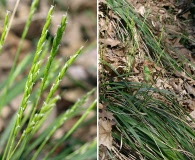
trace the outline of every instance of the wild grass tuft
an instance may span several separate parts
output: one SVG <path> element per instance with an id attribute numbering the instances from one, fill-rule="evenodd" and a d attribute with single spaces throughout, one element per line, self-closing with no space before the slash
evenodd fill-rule
<path id="1" fill-rule="evenodd" d="M 172 71 L 177 72 L 177 71 L 186 73 L 186 75 L 192 78 L 194 78 L 194 76 L 185 69 L 184 66 L 186 63 L 191 65 L 195 68 L 195 65 L 185 57 L 181 55 L 182 59 L 177 60 L 170 56 L 171 55 L 167 52 L 166 47 L 162 42 L 163 28 L 162 29 L 160 37 L 155 36 L 153 32 L 153 30 L 150 24 L 151 23 L 147 21 L 147 17 L 149 13 L 149 12 L 144 15 L 144 17 L 140 16 L 130 4 L 125 0 L 116 0 L 118 1 L 111 0 L 107 0 L 107 5 L 121 18 L 124 23 L 123 25 L 124 29 L 117 29 L 120 30 L 126 30 L 127 34 L 125 35 L 121 32 L 117 33 L 119 37 L 126 37 L 122 40 L 125 42 L 126 38 L 130 37 L 131 42 L 133 45 L 134 50 L 140 50 L 140 46 L 146 46 L 144 50 L 150 60 L 155 62 L 158 65 L 160 65 L 167 69 Z M 188 39 L 188 38 L 183 35 L 179 35 L 185 37 L 185 39 Z M 125 36 L 120 36 L 123 34 Z M 189 39 L 192 41 L 195 41 L 191 39 Z"/>
<path id="2" fill-rule="evenodd" d="M 152 28 L 147 20 L 148 13 L 143 17 L 136 13 L 133 7 L 125 0 L 107 0 L 105 5 L 110 9 L 118 16 L 117 21 L 120 24 L 116 30 L 116 37 L 123 42 L 129 50 L 126 52 L 127 66 L 129 68 L 128 73 L 121 74 L 110 64 L 102 58 L 107 50 L 103 48 L 99 49 L 101 53 L 100 57 L 100 61 L 102 68 L 100 76 L 101 81 L 100 88 L 100 102 L 106 105 L 105 109 L 112 113 L 113 113 L 115 123 L 112 127 L 113 146 L 111 150 L 108 149 L 104 152 L 107 158 L 114 159 L 128 160 L 131 159 L 146 159 L 150 160 L 163 159 L 169 160 L 170 159 L 193 160 L 195 155 L 195 148 L 194 144 L 195 140 L 195 132 L 187 120 L 190 116 L 178 103 L 176 95 L 170 91 L 156 88 L 154 83 L 151 79 L 152 75 L 147 65 L 143 66 L 142 74 L 144 81 L 136 82 L 131 81 L 129 77 L 132 76 L 136 78 L 136 74 L 131 69 L 136 54 L 142 55 L 146 59 L 159 66 L 172 74 L 177 71 L 186 73 L 186 75 L 194 79 L 194 75 L 190 74 L 184 67 L 184 62 L 194 66 L 187 58 L 183 57 L 183 63 L 176 60 L 167 53 L 165 47 L 162 42 L 163 28 L 160 37 L 154 36 Z M 110 75 L 108 72 L 115 73 Z"/>
<path id="3" fill-rule="evenodd" d="M 114 113 L 116 124 L 115 128 L 112 134 L 114 139 L 117 143 L 122 144 L 122 148 L 116 145 L 116 150 L 118 150 L 119 154 L 123 153 L 128 160 L 128 157 L 133 157 L 149 159 L 193 159 L 195 152 L 194 144 L 195 136 L 195 132 L 189 125 L 186 121 L 187 114 L 184 109 L 182 109 L 174 99 L 174 97 L 171 93 L 144 85 L 140 83 L 128 82 L 122 82 L 105 83 L 102 87 L 107 88 L 105 93 L 105 100 L 103 97 L 102 99 L 104 103 L 108 104 L 108 110 Z"/>

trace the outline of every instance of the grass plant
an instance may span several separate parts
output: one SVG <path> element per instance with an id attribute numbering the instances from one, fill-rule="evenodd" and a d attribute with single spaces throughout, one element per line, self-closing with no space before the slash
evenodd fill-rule
<path id="1" fill-rule="evenodd" d="M 63 15 L 50 49 L 49 43 L 46 37 L 53 17 L 54 5 L 49 9 L 42 32 L 37 45 L 36 49 L 33 54 L 29 54 L 17 65 L 18 58 L 19 54 L 33 17 L 39 2 L 38 0 L 34 0 L 31 5 L 29 15 L 18 47 L 16 53 L 14 63 L 7 79 L 0 84 L 1 93 L 0 97 L 1 101 L 0 106 L 0 112 L 2 115 L 2 110 L 5 105 L 10 103 L 15 97 L 22 93 L 23 93 L 23 97 L 17 112 L 13 116 L 10 121 L 8 126 L 0 134 L 0 156 L 2 160 L 29 159 L 39 159 L 38 157 L 44 153 L 43 159 L 63 159 L 70 159 L 68 157 L 75 157 L 77 160 L 81 155 L 90 159 L 96 159 L 96 139 L 94 139 L 90 142 L 85 143 L 75 139 L 74 143 L 72 142 L 74 138 L 71 137 L 75 130 L 81 126 L 85 126 L 87 116 L 90 112 L 94 112 L 96 104 L 95 98 L 88 108 L 82 106 L 96 90 L 95 87 L 80 99 L 69 109 L 60 114 L 45 130 L 41 132 L 39 136 L 35 138 L 35 136 L 50 113 L 55 106 L 57 101 L 60 99 L 60 95 L 56 95 L 56 91 L 59 87 L 61 81 L 66 73 L 67 69 L 73 64 L 76 59 L 81 53 L 83 47 L 79 48 L 77 52 L 66 61 L 62 67 L 58 59 L 56 59 L 56 55 L 60 46 L 60 42 L 67 24 L 67 15 Z M 56 130 L 60 128 L 69 118 L 81 115 L 79 119 L 75 123 L 61 138 L 54 143 L 51 143 L 52 136 L 55 134 Z M 1 36 L 0 45 L 2 50 L 7 33 L 9 22 L 9 12 L 7 12 L 4 22 L 4 28 Z M 57 154 L 55 153 L 58 147 L 62 146 L 65 142 L 73 144 L 67 149 L 63 149 Z M 16 80 L 17 76 L 23 73 L 23 72 L 30 67 L 29 75 L 18 81 Z M 48 93 L 45 99 L 42 103 L 41 98 L 43 94 Z M 96 119 L 95 117 L 89 120 L 94 123 Z M 46 52 L 50 52 L 48 57 Z M 35 87 L 36 83 L 39 87 Z M 47 88 L 49 91 L 45 92 Z"/>
<path id="2" fill-rule="evenodd" d="M 122 144 L 122 148 L 119 148 L 119 146 L 115 146 L 118 151 L 123 154 L 127 158 L 132 157 L 140 159 L 181 159 L 183 160 L 188 159 L 192 160 L 195 154 L 194 150 L 195 150 L 194 144 L 195 136 L 195 132 L 189 125 L 186 121 L 186 116 L 188 116 L 184 109 L 183 110 L 174 99 L 174 96 L 168 92 L 154 88 L 150 86 L 139 83 L 127 82 L 121 82 L 105 83 L 103 87 L 106 88 L 106 92 L 104 94 L 105 97 L 100 97 L 104 103 L 108 104 L 108 110 L 115 114 L 115 120 L 117 125 L 114 128 L 112 135 L 115 141 Z M 160 96 L 162 100 L 159 99 Z"/>
<path id="3" fill-rule="evenodd" d="M 100 76 L 101 77 L 100 92 L 100 103 L 107 105 L 106 109 L 113 114 L 116 125 L 112 125 L 113 146 L 111 150 L 107 150 L 107 158 L 113 159 L 128 160 L 142 159 L 153 160 L 159 159 L 174 160 L 180 159 L 181 160 L 193 160 L 195 156 L 195 134 L 194 130 L 187 121 L 187 117 L 194 121 L 184 109 L 178 103 L 176 95 L 170 91 L 157 88 L 151 78 L 153 78 L 148 66 L 143 66 L 143 76 L 144 82 L 136 82 L 128 81 L 129 75 L 137 77 L 131 70 L 133 58 L 135 58 L 136 51 L 139 51 L 139 54 L 144 54 L 145 58 L 169 72 L 167 76 L 171 76 L 176 72 L 185 72 L 187 76 L 188 76 L 194 80 L 194 76 L 184 69 L 184 64 L 187 63 L 194 67 L 194 64 L 184 57 L 182 62 L 174 59 L 166 52 L 166 47 L 162 44 L 163 33 L 158 37 L 154 36 L 152 27 L 150 25 L 147 19 L 148 12 L 144 16 L 140 16 L 126 0 L 107 0 L 106 3 L 107 7 L 113 11 L 119 17 L 117 20 L 119 24 L 116 30 L 116 34 L 121 42 L 123 42 L 130 51 L 130 55 L 126 55 L 126 59 L 131 62 L 126 64 L 129 72 L 121 74 L 110 64 L 101 57 L 105 54 L 107 50 L 100 45 L 100 61 L 102 68 Z M 114 72 L 114 77 L 110 77 L 109 71 Z"/>
<path id="4" fill-rule="evenodd" d="M 148 57 L 152 59 L 158 65 L 164 66 L 167 70 L 178 71 L 186 73 L 189 77 L 194 78 L 194 75 L 193 75 L 186 70 L 185 69 L 183 65 L 187 63 L 194 67 L 195 67 L 195 64 L 190 61 L 186 58 L 184 56 L 180 55 L 182 58 L 182 62 L 178 61 L 177 61 L 173 58 L 167 53 L 165 48 L 167 48 L 161 43 L 163 32 L 163 28 L 160 37 L 158 37 L 153 34 L 153 30 L 150 24 L 147 20 L 147 16 L 149 12 L 144 15 L 142 18 L 126 0 L 116 0 L 118 1 L 111 0 L 107 0 L 107 5 L 122 19 L 123 23 L 123 27 L 125 27 L 125 29 L 118 29 L 119 31 L 122 30 L 127 30 L 128 34 L 124 35 L 124 33 L 120 32 L 118 33 L 119 39 L 120 37 L 124 37 L 126 38 L 121 40 L 125 41 L 129 36 L 132 44 L 133 42 L 134 50 L 138 49 L 139 50 L 141 45 L 143 45 L 147 46 L 146 52 Z M 181 34 L 180 35 L 180 36 L 186 39 L 188 39 L 187 37 Z M 195 40 L 191 39 L 190 40 L 194 42 Z M 119 35 L 123 33 L 123 36 Z"/>

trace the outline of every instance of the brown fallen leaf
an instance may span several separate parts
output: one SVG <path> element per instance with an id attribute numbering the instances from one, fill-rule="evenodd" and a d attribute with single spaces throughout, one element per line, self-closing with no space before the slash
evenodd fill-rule
<path id="1" fill-rule="evenodd" d="M 186 82 L 185 87 L 188 93 L 193 95 L 195 98 L 195 88 L 190 85 L 187 83 Z"/>
<path id="2" fill-rule="evenodd" d="M 103 109 L 103 104 L 99 103 L 98 107 L 99 109 Z"/>
<path id="3" fill-rule="evenodd" d="M 99 3 L 105 3 L 106 5 L 106 0 L 99 0 Z"/>
<path id="4" fill-rule="evenodd" d="M 175 78 L 171 80 L 170 83 L 170 84 L 177 93 L 182 93 L 183 89 L 182 87 L 183 83 L 183 80 L 181 78 L 175 79 Z"/>
<path id="5" fill-rule="evenodd" d="M 185 72 L 180 72 L 177 71 L 173 73 L 178 77 L 180 77 L 186 79 L 190 81 L 195 81 L 193 79 L 187 76 Z"/>
<path id="6" fill-rule="evenodd" d="M 188 99 L 184 101 L 185 105 L 191 110 L 195 110 L 195 100 L 191 99 L 193 100 L 190 99 Z"/>
<path id="7" fill-rule="evenodd" d="M 107 107 L 108 103 L 99 103 L 99 109 L 105 109 Z"/>
<path id="8" fill-rule="evenodd" d="M 146 11 L 144 6 L 142 5 L 140 6 L 135 10 L 141 15 L 144 16 L 144 15 Z"/>
<path id="9" fill-rule="evenodd" d="M 99 43 L 100 42 L 108 46 L 109 45 L 112 47 L 114 47 L 120 44 L 120 41 L 118 40 L 116 40 L 109 38 L 105 39 L 99 39 Z"/>
<path id="10" fill-rule="evenodd" d="M 195 119 L 195 110 L 192 111 L 189 115 L 191 116 L 191 118 L 187 117 L 188 122 L 191 122 L 190 125 L 192 128 L 195 128 L 195 122 L 192 121 L 192 119 Z M 192 119 L 191 119 L 192 118 Z"/>
<path id="11" fill-rule="evenodd" d="M 114 114 L 105 110 L 102 110 L 101 114 L 100 112 L 99 114 L 99 118 L 103 118 L 102 119 L 106 118 L 108 120 L 113 120 L 114 119 L 113 115 Z"/>
<path id="12" fill-rule="evenodd" d="M 194 120 L 195 118 L 195 110 L 191 112 L 190 115 Z"/>
<path id="13" fill-rule="evenodd" d="M 111 129 L 112 131 L 111 123 L 108 121 L 103 121 L 101 118 L 99 121 L 99 146 L 102 145 L 106 146 L 110 151 L 112 148 L 112 143 L 113 139 L 111 135 Z"/>

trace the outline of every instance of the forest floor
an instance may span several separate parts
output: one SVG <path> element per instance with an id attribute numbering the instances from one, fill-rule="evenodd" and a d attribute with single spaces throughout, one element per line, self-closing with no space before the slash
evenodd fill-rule
<path id="1" fill-rule="evenodd" d="M 136 49 L 130 38 L 123 38 L 129 34 L 128 30 L 131 26 L 127 26 L 119 12 L 115 12 L 115 8 L 111 8 L 105 0 L 99 0 L 99 60 L 100 58 L 99 67 L 99 76 L 100 96 L 105 98 L 104 91 L 105 91 L 104 84 L 108 82 L 120 82 L 124 81 L 131 82 L 147 83 L 156 88 L 169 91 L 175 95 L 178 103 L 195 119 L 195 39 L 195 20 L 194 7 L 189 7 L 194 5 L 193 2 L 189 1 L 163 0 L 159 1 L 151 0 L 126 0 L 133 8 L 136 14 L 144 19 L 149 26 L 154 35 L 162 46 L 161 48 L 181 66 L 183 67 L 183 70 L 176 71 L 169 68 L 164 67 L 162 63 L 157 63 L 152 56 L 150 48 L 146 47 L 148 43 L 146 41 L 141 35 L 135 20 L 135 21 L 128 22 L 134 27 L 133 39 L 137 39 L 138 46 Z M 115 114 L 107 111 L 107 104 L 103 102 L 100 97 L 99 111 L 100 109 L 99 118 L 99 131 L 100 143 L 99 141 L 100 149 L 100 159 L 104 159 L 108 158 L 108 154 L 104 146 L 111 149 L 112 143 L 112 138 L 109 134 L 111 134 L 112 126 L 116 124 L 112 121 Z M 126 5 L 116 6 L 116 9 L 120 7 L 125 9 Z M 109 124 L 104 122 L 105 118 L 109 120 Z M 145 68 L 149 72 L 147 77 L 145 72 Z M 190 126 L 195 127 L 194 122 Z"/>

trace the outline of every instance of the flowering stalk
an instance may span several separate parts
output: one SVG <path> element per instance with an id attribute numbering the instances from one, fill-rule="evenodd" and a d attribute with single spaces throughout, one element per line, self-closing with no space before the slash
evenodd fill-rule
<path id="1" fill-rule="evenodd" d="M 45 160 L 54 152 L 56 148 L 70 136 L 78 127 L 83 121 L 95 106 L 96 106 L 97 100 L 94 100 L 87 110 L 85 112 L 80 118 L 68 132 L 63 136 L 61 141 L 56 144 L 47 155 L 48 156 L 44 157 L 44 160 Z"/>
<path id="2" fill-rule="evenodd" d="M 57 125 L 54 125 L 52 129 L 50 131 L 47 136 L 41 144 L 34 155 L 33 156 L 32 160 L 35 160 L 37 156 L 43 148 L 44 146 L 50 138 L 55 132 L 58 128 L 62 126 L 66 120 L 68 120 L 71 116 L 76 110 L 76 109 L 84 104 L 89 96 L 93 93 L 94 93 L 95 89 L 93 89 L 89 92 L 75 103 L 71 108 L 64 112 L 56 124 Z"/>
<path id="3" fill-rule="evenodd" d="M 32 66 L 29 73 L 27 81 L 25 86 L 24 93 L 23 97 L 22 102 L 18 111 L 15 124 L 13 130 L 10 135 L 9 140 L 7 146 L 9 146 L 8 159 L 11 158 L 12 153 L 11 155 L 10 153 L 12 150 L 14 143 L 14 141 L 20 128 L 21 120 L 23 116 L 25 110 L 27 106 L 27 104 L 29 100 L 30 94 L 32 90 L 33 86 L 39 72 L 40 66 L 40 61 L 38 61 L 44 45 L 46 40 L 46 36 L 50 25 L 53 11 L 54 7 L 52 5 L 48 13 L 44 27 L 42 31 L 42 33 L 38 43 L 34 58 Z"/>
<path id="4" fill-rule="evenodd" d="M 4 21 L 4 25 L 1 37 L 0 42 L 0 53 L 1 55 L 2 48 L 5 41 L 5 39 L 8 29 L 8 24 L 9 16 L 10 12 L 8 11 L 7 11 Z"/>
<path id="5" fill-rule="evenodd" d="M 45 87 L 45 84 L 48 78 L 49 73 L 51 65 L 53 61 L 53 60 L 55 57 L 59 48 L 60 42 L 62 38 L 64 31 L 66 27 L 66 22 L 67 18 L 65 14 L 62 18 L 61 23 L 58 27 L 57 32 L 54 38 L 52 47 L 49 58 L 48 59 L 44 72 L 44 76 L 43 77 L 40 85 L 40 89 L 37 95 L 36 101 L 33 106 L 33 110 L 31 115 L 31 119 L 32 119 L 36 111 L 37 106 L 41 95 Z"/>

